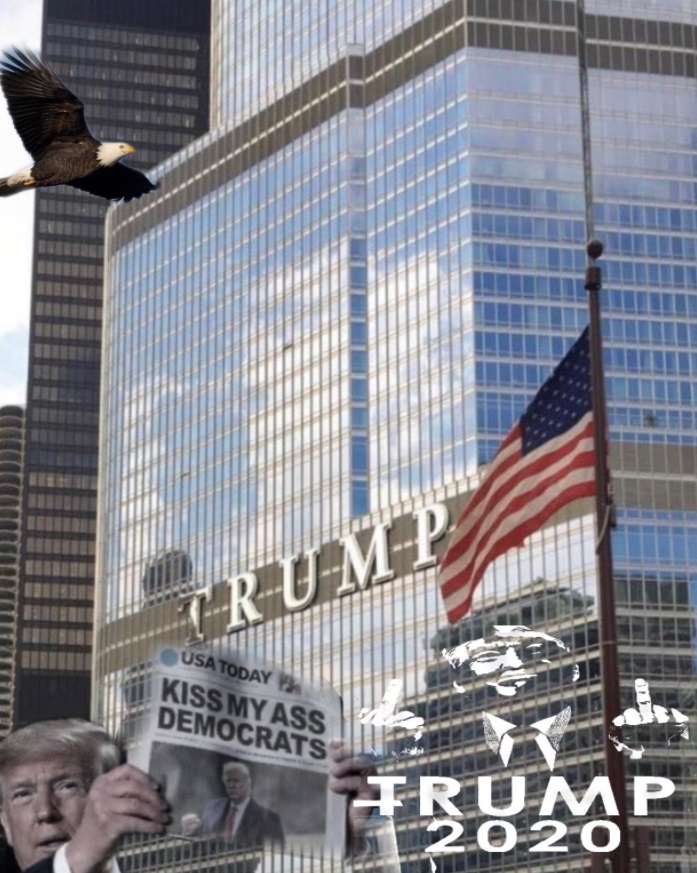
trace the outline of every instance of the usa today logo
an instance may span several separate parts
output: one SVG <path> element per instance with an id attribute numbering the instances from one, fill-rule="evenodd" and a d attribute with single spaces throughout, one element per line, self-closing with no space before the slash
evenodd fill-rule
<path id="1" fill-rule="evenodd" d="M 171 649 L 166 649 L 161 652 L 160 656 L 160 660 L 163 665 L 170 668 L 176 666 L 179 660 L 179 654 L 175 650 Z"/>

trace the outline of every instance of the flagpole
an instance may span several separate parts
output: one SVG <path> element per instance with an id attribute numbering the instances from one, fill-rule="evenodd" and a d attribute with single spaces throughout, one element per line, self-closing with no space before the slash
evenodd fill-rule
<path id="1" fill-rule="evenodd" d="M 613 718 L 620 714 L 619 667 L 618 659 L 615 602 L 610 530 L 613 525 L 614 508 L 609 484 L 607 429 L 600 313 L 601 270 L 596 264 L 603 251 L 603 244 L 597 240 L 591 240 L 587 246 L 588 263 L 585 286 L 588 293 L 589 315 L 589 335 L 595 455 L 597 538 L 596 546 L 598 577 L 598 596 L 605 760 L 608 775 L 619 814 L 609 817 L 620 829 L 620 845 L 610 855 L 613 873 L 630 873 L 630 852 L 624 760 L 623 753 L 617 751 L 610 739 Z"/>

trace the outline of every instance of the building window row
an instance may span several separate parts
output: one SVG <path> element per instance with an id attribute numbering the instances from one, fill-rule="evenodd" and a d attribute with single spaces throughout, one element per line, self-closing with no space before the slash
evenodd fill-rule
<path id="1" fill-rule="evenodd" d="M 22 632 L 22 642 L 26 645 L 36 644 L 64 646 L 91 647 L 93 634 L 91 630 L 72 628 L 55 628 L 44 626 L 40 627 L 23 627 Z M 55 653 L 53 653 L 53 668 L 55 669 L 56 660 Z"/>
<path id="2" fill-rule="evenodd" d="M 80 555 L 85 556 L 91 556 L 95 555 L 96 543 L 91 539 L 72 539 L 65 536 L 55 539 L 39 536 L 28 536 L 26 543 L 26 553 L 34 556 L 55 554 L 61 556 L 68 557 Z"/>
<path id="3" fill-rule="evenodd" d="M 86 405 L 96 409 L 98 402 L 98 389 L 94 388 L 78 388 L 74 386 L 60 388 L 45 385 L 35 384 L 31 387 L 31 399 L 39 401 L 69 403 Z"/>
<path id="4" fill-rule="evenodd" d="M 62 561 L 57 558 L 47 561 L 31 558 L 26 561 L 24 565 L 26 576 L 37 576 L 41 578 L 59 577 L 67 582 L 73 579 L 86 579 L 94 581 L 94 560 L 90 557 L 86 557 L 82 560 Z"/>
<path id="5" fill-rule="evenodd" d="M 97 485 L 97 476 L 82 475 L 75 473 L 63 473 L 29 472 L 29 486 L 37 488 L 55 488 L 75 490 L 96 491 Z"/>
<path id="6" fill-rule="evenodd" d="M 74 300 L 87 300 L 98 306 L 102 306 L 102 285 L 91 279 L 74 279 L 69 282 L 48 281 L 44 278 L 39 277 L 36 294 L 37 299 L 56 297 L 62 298 L 67 302 Z"/>
<path id="7" fill-rule="evenodd" d="M 52 37 L 66 37 L 66 46 L 70 46 L 75 50 L 76 45 L 78 51 L 92 43 L 98 44 L 102 40 L 106 46 L 113 47 L 114 43 L 172 50 L 179 52 L 188 51 L 199 52 L 201 42 L 199 38 L 133 30 L 129 28 L 114 28 L 108 29 L 80 24 L 73 24 L 54 22 L 49 22 L 47 26 L 47 34 Z M 107 34 L 109 39 L 104 39 Z"/>
<path id="8" fill-rule="evenodd" d="M 53 302 L 37 300 L 34 313 L 38 316 L 47 316 L 51 318 L 62 319 L 72 319 L 94 321 L 101 321 L 102 315 L 102 311 L 101 306 L 95 305 L 92 306 L 68 303 Z"/>
<path id="9" fill-rule="evenodd" d="M 199 64 L 199 58 L 196 52 L 188 52 L 168 53 L 164 51 L 147 52 L 126 48 L 116 48 L 112 43 L 100 45 L 97 41 L 90 44 L 63 43 L 58 41 L 53 43 L 52 59 L 57 69 L 65 64 L 70 64 L 94 61 L 102 68 L 114 64 L 117 68 L 122 66 L 132 69 L 141 69 L 150 67 L 157 70 L 196 70 Z"/>
<path id="10" fill-rule="evenodd" d="M 58 449 L 64 449 L 77 446 L 84 446 L 94 451 L 95 447 L 96 430 L 93 428 L 88 431 L 81 429 L 72 428 L 50 429 L 36 427 L 32 432 L 31 446 L 48 445 Z"/>
<path id="11" fill-rule="evenodd" d="M 101 327 L 94 327 L 82 324 L 55 324 L 38 322 L 35 326 L 35 336 L 41 338 L 53 338 L 71 340 L 99 342 L 101 337 Z M 43 399 L 53 399 L 60 400 L 60 397 L 46 397 Z"/>
<path id="12" fill-rule="evenodd" d="M 138 69 L 111 67 L 101 67 L 91 64 L 71 63 L 64 74 L 78 84 L 80 77 L 91 84 L 103 80 L 111 82 L 130 82 L 136 85 L 152 86 L 164 89 L 172 89 L 179 88 L 190 92 L 194 90 L 199 83 L 197 77 L 172 73 L 150 71 Z"/>
<path id="13" fill-rule="evenodd" d="M 45 602 L 40 604 L 34 604 L 26 597 L 23 607 L 23 621 L 27 624 L 38 622 L 56 622 L 73 624 L 78 623 L 91 626 L 93 618 L 93 606 L 59 605 Z"/>
<path id="14" fill-rule="evenodd" d="M 30 514 L 27 520 L 27 529 L 34 531 L 40 531 L 48 533 L 62 533 L 93 534 L 95 531 L 96 523 L 93 518 L 85 518 L 54 515 L 48 516 L 44 515 Z M 80 505 L 80 511 L 84 513 L 86 510 Z"/>
<path id="15" fill-rule="evenodd" d="M 43 343 L 36 343 L 34 346 L 34 356 L 36 360 L 61 361 L 75 361 L 81 363 L 98 364 L 101 356 L 99 347 L 95 345 L 71 345 L 61 344 L 56 342 L 51 344 Z M 49 420 L 57 420 L 53 418 Z"/>
<path id="16" fill-rule="evenodd" d="M 28 599 L 33 598 L 44 601 L 73 601 L 79 604 L 83 604 L 87 601 L 91 602 L 94 595 L 94 587 L 91 578 L 80 584 L 69 581 L 27 581 L 25 588 L 25 594 Z"/>
<path id="17" fill-rule="evenodd" d="M 52 649 L 48 651 L 24 650 L 21 654 L 21 664 L 23 669 L 30 670 L 49 670 L 58 672 L 69 671 L 79 671 L 86 672 L 91 669 L 91 655 L 87 653 Z"/>
<path id="18" fill-rule="evenodd" d="M 30 510 L 52 510 L 56 512 L 75 512 L 91 515 L 96 512 L 96 496 L 89 497 L 85 495 L 75 496 L 63 494 L 42 493 L 34 491 L 30 491 L 27 498 L 27 505 Z M 31 523 L 31 515 L 28 522 Z"/>

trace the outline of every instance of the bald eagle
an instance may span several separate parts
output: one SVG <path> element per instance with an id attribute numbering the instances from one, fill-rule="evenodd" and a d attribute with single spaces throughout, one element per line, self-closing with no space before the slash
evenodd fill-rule
<path id="1" fill-rule="evenodd" d="M 38 54 L 13 48 L 0 57 L 0 81 L 14 125 L 25 147 L 34 160 L 34 165 L 21 170 L 6 178 L 0 178 L 0 196 L 7 196 L 28 188 L 67 184 L 105 199 L 129 201 L 151 191 L 156 187 L 143 173 L 118 161 L 135 150 L 126 143 L 100 142 L 91 135 L 85 123 L 83 104 L 58 78 L 45 61 Z"/>

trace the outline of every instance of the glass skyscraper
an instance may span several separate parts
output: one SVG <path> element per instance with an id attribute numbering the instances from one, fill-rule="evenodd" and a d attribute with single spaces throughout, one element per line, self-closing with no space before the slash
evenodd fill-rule
<path id="1" fill-rule="evenodd" d="M 439 597 L 436 564 L 446 546 L 445 521 L 453 523 L 506 433 L 586 323 L 585 242 L 590 229 L 603 240 L 605 366 L 617 526 L 613 533 L 622 708 L 634 705 L 634 679 L 648 680 L 655 702 L 694 717 L 697 554 L 697 422 L 696 83 L 697 7 L 692 3 L 477 0 L 389 3 L 220 3 L 213 8 L 212 131 L 158 167 L 161 188 L 145 202 L 119 206 L 108 216 L 107 291 L 102 409 L 95 713 L 114 729 L 133 713 L 133 684 L 158 642 L 185 641 L 188 625 L 165 590 L 153 597 L 150 570 L 166 554 L 187 556 L 175 588 L 213 586 L 202 627 L 216 647 L 242 648 L 333 686 L 343 696 L 347 738 L 383 756 L 386 773 L 408 777 L 396 830 L 403 863 L 429 870 L 428 846 L 446 833 L 430 832 L 418 805 L 418 776 L 448 776 L 462 782 L 461 852 L 436 856 L 438 870 L 589 870 L 592 856 L 579 837 L 584 820 L 603 818 L 598 810 L 567 819 L 568 837 L 549 854 L 536 849 L 540 802 L 551 773 L 524 728 L 572 707 L 555 768 L 578 794 L 604 771 L 593 506 L 585 501 L 571 506 L 487 571 L 470 618 L 449 629 Z M 631 825 L 649 827 L 652 872 L 697 870 L 693 831 L 695 753 L 658 725 L 641 733 L 646 755 L 626 761 Z M 441 652 L 504 624 L 523 624 L 561 639 L 570 651 L 545 660 L 523 693 L 502 700 L 492 688 L 453 671 Z M 477 810 L 477 776 L 496 777 L 496 805 L 504 807 L 514 774 L 526 774 L 527 797 L 513 845 L 495 828 L 485 848 L 476 836 L 487 816 Z M 360 710 L 375 706 L 392 678 L 402 681 L 401 705 L 426 719 L 421 755 L 402 755 L 407 737 L 361 724 Z M 634 775 L 670 777 L 675 795 L 650 805 L 648 817 L 631 815 Z M 485 742 L 483 709 L 519 727 L 509 770 Z M 245 573 L 255 579 L 254 611 L 230 618 L 228 580 Z M 297 598 L 319 583 L 303 608 L 290 608 L 282 578 L 297 567 Z"/>

